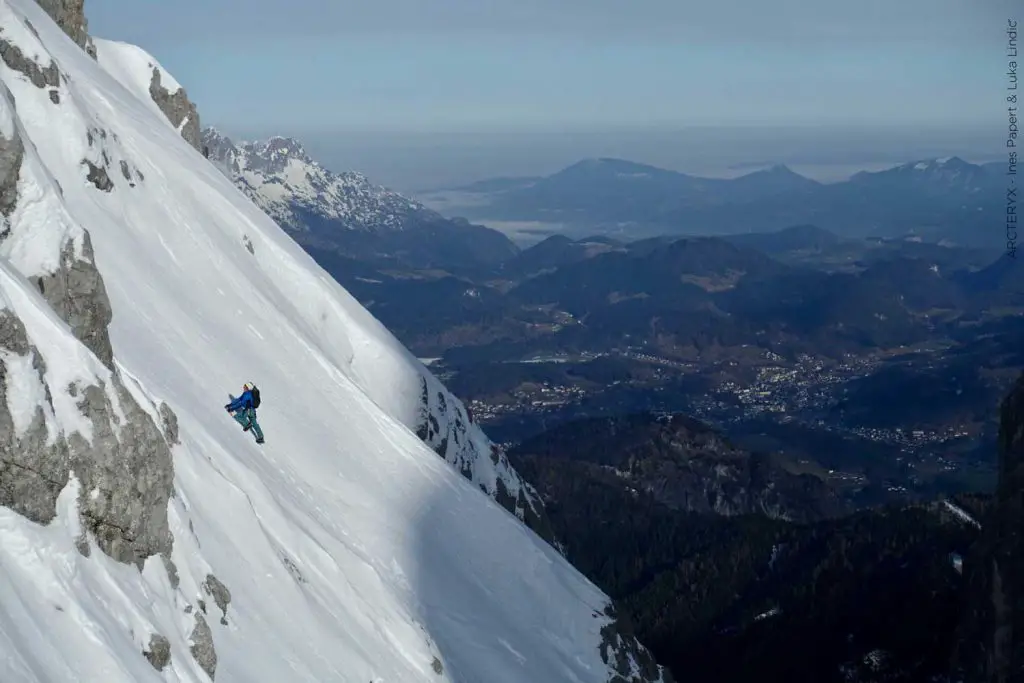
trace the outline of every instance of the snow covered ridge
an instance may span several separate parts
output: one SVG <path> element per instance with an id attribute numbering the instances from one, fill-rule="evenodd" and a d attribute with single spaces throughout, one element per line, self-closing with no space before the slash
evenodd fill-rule
<path id="1" fill-rule="evenodd" d="M 415 268 L 445 268 L 456 266 L 495 264 L 516 254 L 518 248 L 501 232 L 460 219 L 449 219 L 398 193 L 373 183 L 358 172 L 331 172 L 309 156 L 299 142 L 291 138 L 275 137 L 263 141 L 238 143 L 209 127 L 203 133 L 204 150 L 215 165 L 244 193 L 302 245 L 316 254 L 333 253 L 372 264 L 392 267 L 397 264 Z"/>
<path id="2" fill-rule="evenodd" d="M 209 158 L 259 206 L 285 228 L 296 231 L 307 231 L 310 214 L 322 220 L 337 222 L 349 230 L 366 231 L 402 231 L 419 216 L 441 217 L 419 203 L 383 187 L 372 184 L 363 174 L 352 172 L 334 173 L 321 166 L 309 156 L 299 142 L 291 138 L 275 137 L 262 141 L 236 143 L 212 127 L 202 132 L 203 143 L 209 151 Z"/>
<path id="3" fill-rule="evenodd" d="M 0 681 L 15 683 L 63 681 L 295 681 L 616 683 L 667 680 L 646 651 L 616 623 L 609 599 L 512 514 L 479 490 L 529 500 L 528 490 L 435 378 L 263 213 L 185 141 L 140 81 L 121 81 L 132 70 L 99 40 L 95 60 L 32 0 L 0 0 L 0 382 Z M 263 395 L 260 417 L 268 442 L 258 448 L 221 407 L 246 380 L 257 380 Z M 471 482 L 433 451 L 472 471 Z"/>

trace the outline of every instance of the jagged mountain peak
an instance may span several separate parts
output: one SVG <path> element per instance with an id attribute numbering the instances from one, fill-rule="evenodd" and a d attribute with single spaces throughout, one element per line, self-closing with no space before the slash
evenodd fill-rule
<path id="1" fill-rule="evenodd" d="M 990 183 L 990 173 L 982 166 L 968 162 L 957 156 L 912 161 L 879 171 L 862 171 L 852 175 L 849 181 L 855 185 L 868 185 L 878 188 L 890 187 L 895 190 L 902 187 L 915 188 L 936 195 L 942 195 L 954 191 L 976 194 L 983 192 L 986 185 Z"/>
<path id="2" fill-rule="evenodd" d="M 347 171 L 334 173 L 326 169 L 306 151 L 305 147 L 299 139 L 293 137 L 274 135 L 260 139 L 236 140 L 216 127 L 207 127 L 202 132 L 203 142 L 208 148 L 210 158 L 216 159 L 232 153 L 246 155 L 246 169 L 267 172 L 282 172 L 286 167 L 288 162 L 293 160 L 302 166 L 314 167 L 340 177 L 365 180 L 365 176 L 357 172 Z"/>
<path id="3" fill-rule="evenodd" d="M 274 156 L 286 156 L 292 158 L 297 158 L 307 163 L 316 163 L 308 156 L 300 142 L 294 138 L 281 136 L 272 136 L 264 141 L 254 143 L 254 147 L 262 153 Z"/>
<path id="4" fill-rule="evenodd" d="M 418 268 L 473 263 L 496 263 L 516 253 L 517 249 L 509 239 L 497 231 L 446 218 L 403 194 L 372 182 L 362 173 L 352 171 L 334 172 L 313 159 L 295 137 L 275 136 L 262 140 L 237 143 L 217 129 L 205 129 L 202 134 L 209 160 L 257 205 L 304 246 L 372 261 L 396 260 Z"/>
<path id="5" fill-rule="evenodd" d="M 294 160 L 306 166 L 320 167 L 318 163 L 308 155 L 301 142 L 294 138 L 279 136 L 272 136 L 264 140 L 250 141 L 242 143 L 249 152 L 265 162 L 270 168 L 283 169 L 289 161 Z"/>
<path id="6" fill-rule="evenodd" d="M 362 174 L 354 172 L 333 172 L 312 159 L 298 140 L 289 137 L 275 136 L 262 140 L 235 143 L 229 137 L 214 129 L 205 129 L 202 136 L 210 159 L 258 205 L 286 229 L 295 232 L 310 231 L 311 216 L 321 222 L 330 222 L 337 230 L 386 231 L 404 230 L 410 222 L 409 218 L 418 214 L 434 214 L 417 202 L 387 188 L 372 183 Z"/>
<path id="7" fill-rule="evenodd" d="M 235 140 L 218 129 L 207 128 L 202 131 L 202 140 L 210 158 L 215 161 L 227 162 L 233 170 L 256 172 L 267 174 L 283 173 L 287 168 L 290 161 L 295 161 L 299 167 L 315 167 L 319 166 L 306 152 L 301 142 L 293 138 L 277 136 L 256 140 Z"/>

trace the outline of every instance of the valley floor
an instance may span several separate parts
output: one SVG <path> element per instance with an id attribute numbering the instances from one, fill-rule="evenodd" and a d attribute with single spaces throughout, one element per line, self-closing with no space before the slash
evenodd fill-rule
<path id="1" fill-rule="evenodd" d="M 664 357 L 636 348 L 618 351 L 549 355 L 518 361 L 448 366 L 442 358 L 434 361 L 432 369 L 466 398 L 475 418 L 499 441 L 515 443 L 557 423 L 585 416 L 623 414 L 638 410 L 689 414 L 717 427 L 749 448 L 786 453 L 796 469 L 818 474 L 862 504 L 925 499 L 939 493 L 988 489 L 996 475 L 991 448 L 997 426 L 990 412 L 1010 372 L 996 373 L 985 390 L 976 387 L 960 408 L 925 416 L 919 423 L 903 421 L 872 393 L 860 397 L 856 388 L 894 367 L 906 372 L 942 373 L 948 345 L 932 343 L 838 361 L 803 356 L 791 363 L 764 351 L 754 362 L 726 360 L 716 362 L 684 361 Z M 596 366 L 614 363 L 614 375 L 603 385 Z M 905 394 L 897 384 L 886 390 L 897 403 Z"/>

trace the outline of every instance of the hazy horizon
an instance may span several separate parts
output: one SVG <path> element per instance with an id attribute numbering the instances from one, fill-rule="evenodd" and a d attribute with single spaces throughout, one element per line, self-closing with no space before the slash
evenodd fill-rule
<path id="1" fill-rule="evenodd" d="M 794 127 L 696 127 L 676 130 L 627 128 L 448 133 L 383 132 L 352 132 L 236 131 L 219 124 L 220 131 L 237 140 L 266 138 L 273 134 L 298 138 L 312 157 L 333 171 L 361 171 L 373 181 L 403 192 L 415 194 L 438 188 L 456 186 L 488 178 L 550 174 L 585 158 L 614 157 L 693 174 L 719 177 L 740 175 L 763 165 L 782 163 L 799 173 L 824 182 L 838 181 L 860 170 L 874 170 L 924 158 L 955 156 L 976 162 L 1000 159 L 1002 152 L 998 131 L 905 127 L 867 129 Z"/>

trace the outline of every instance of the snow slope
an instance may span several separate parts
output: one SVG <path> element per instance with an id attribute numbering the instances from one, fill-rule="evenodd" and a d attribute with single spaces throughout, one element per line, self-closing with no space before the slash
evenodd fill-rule
<path id="1" fill-rule="evenodd" d="M 30 373 L 29 356 L 0 355 L 15 441 L 34 412 L 45 417 L 47 444 L 93 438 L 80 416 L 82 387 L 111 385 L 117 378 L 156 425 L 165 405 L 177 415 L 176 439 L 167 438 L 173 457 L 173 495 L 166 507 L 173 542 L 168 564 L 153 554 L 140 569 L 108 557 L 93 538 L 83 547 L 82 501 L 99 493 L 80 489 L 79 473 L 71 472 L 50 524 L 36 524 L 9 508 L 0 508 L 0 679 L 6 683 L 66 681 L 206 681 L 214 648 L 216 681 L 480 682 L 605 682 L 645 659 L 635 643 L 611 634 L 606 597 L 518 519 L 480 491 L 527 500 L 517 476 L 500 456 L 491 459 L 490 444 L 422 365 L 181 136 L 139 88 L 139 52 L 100 41 L 95 63 L 30 0 L 0 0 L 0 36 L 44 68 L 53 59 L 62 74 L 57 98 L 8 63 L 0 64 L 0 79 L 13 97 L 3 101 L 0 135 L 21 132 L 25 146 L 15 208 L 0 233 L 0 308 L 19 319 L 43 364 Z M 59 266 L 61 249 L 84 250 L 87 230 L 113 312 L 109 330 L 113 369 L 82 344 L 32 283 Z M 258 448 L 221 407 L 246 379 L 259 383 L 264 398 L 259 417 L 268 441 Z M 170 657 L 160 668 L 142 656 L 158 633 Z M 126 429 L 121 397 L 110 395 L 112 429 Z M 430 445 L 468 472 L 471 481 L 435 454 Z M 0 338 L 16 333 L 6 322 Z"/>
<path id="2" fill-rule="evenodd" d="M 414 431 L 427 432 L 426 439 L 451 463 L 492 496 L 506 495 L 515 502 L 507 506 L 521 517 L 543 514 L 543 506 L 536 492 L 523 482 L 501 453 L 496 461 L 492 455 L 493 445 L 476 425 L 471 424 L 463 404 L 445 390 L 415 357 L 411 354 L 343 289 L 337 285 L 290 240 L 279 231 L 273 230 L 273 239 L 265 246 L 265 251 L 279 250 L 284 259 L 262 258 L 269 254 L 253 253 L 263 265 L 259 277 L 274 279 L 275 299 L 301 303 L 306 319 L 314 321 L 313 328 L 327 335 L 328 360 L 346 367 L 348 372 L 373 399 Z M 149 96 L 149 75 L 154 67 L 164 73 L 158 62 L 137 46 L 95 38 L 98 62 L 160 118 L 160 109 Z M 242 245 L 255 245 L 253 227 L 247 232 L 243 222 L 242 228 L 234 227 L 234 252 Z M 202 163 L 202 173 L 209 174 L 213 167 Z M 245 214 L 251 221 L 254 214 L 250 206 Z M 266 230 L 267 223 L 261 216 L 258 222 Z M 236 206 L 239 196 L 229 192 Z M 221 181 L 217 186 L 222 193 L 226 185 Z"/>
<path id="3" fill-rule="evenodd" d="M 103 67 L 123 85 L 144 101 L 152 101 L 149 97 L 149 89 L 154 68 L 158 70 L 162 86 L 172 93 L 179 91 L 182 87 L 173 77 L 154 57 L 138 46 L 118 41 L 93 39 L 97 49 L 97 58 Z M 101 58 L 98 50 L 101 46 L 103 54 Z M 154 109 L 159 111 L 154 104 Z"/>

